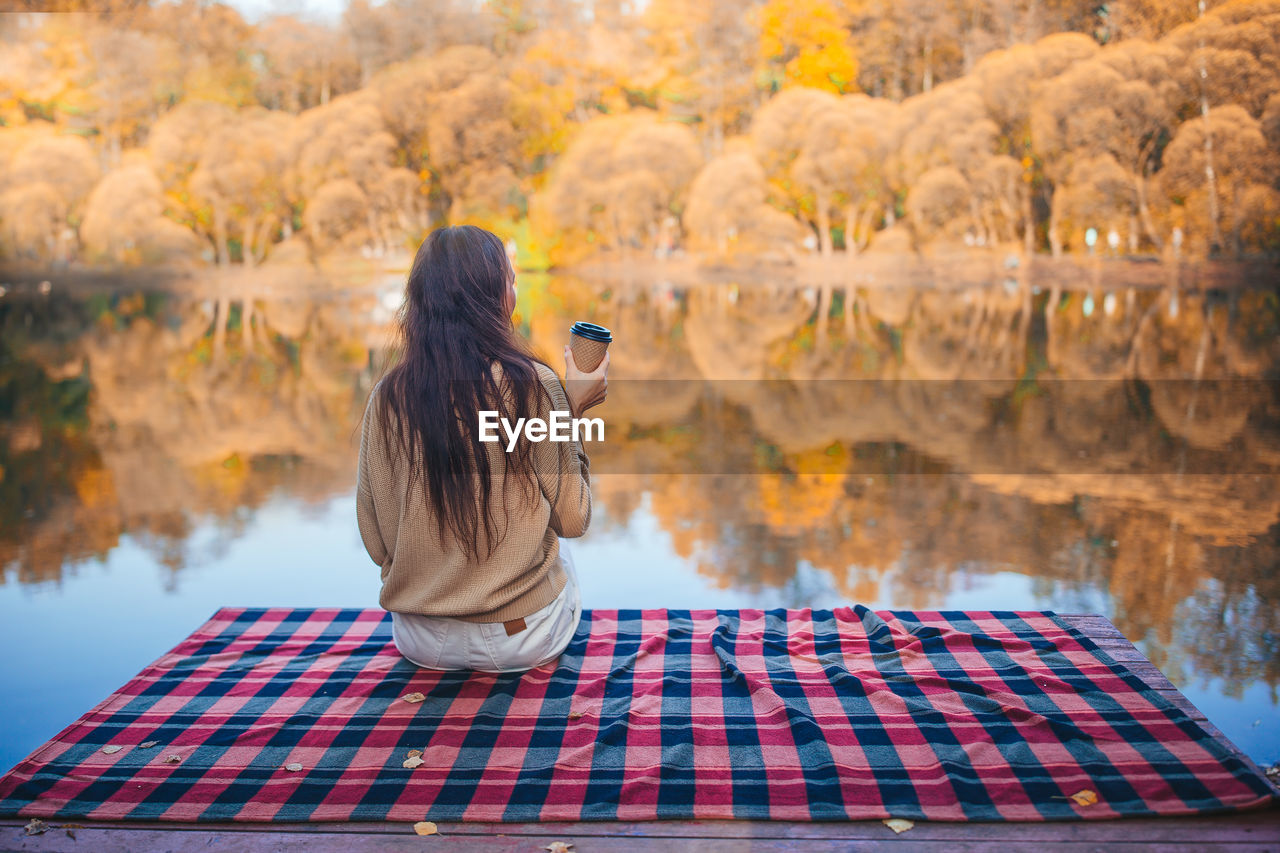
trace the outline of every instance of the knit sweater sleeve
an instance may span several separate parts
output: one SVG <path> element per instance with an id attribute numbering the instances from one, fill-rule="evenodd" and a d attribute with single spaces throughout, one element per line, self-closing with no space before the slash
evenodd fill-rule
<path id="1" fill-rule="evenodd" d="M 559 536 L 566 538 L 582 537 L 589 526 L 592 508 L 589 469 L 589 460 L 580 440 L 574 438 L 568 441 L 544 441 L 534 445 L 535 467 L 540 487 L 551 508 L 549 526 Z M 567 395 L 558 377 L 550 368 L 538 364 L 538 373 L 546 393 L 541 399 L 539 416 L 546 419 L 552 411 L 571 412 Z"/>
<path id="2" fill-rule="evenodd" d="M 357 524 L 362 541 L 371 559 L 380 566 L 385 566 L 389 553 L 378 524 L 373 493 L 376 481 L 388 475 L 386 460 L 379 456 L 375 458 L 373 441 L 376 424 L 376 398 L 378 389 L 376 385 L 368 402 L 363 420 L 358 462 L 357 489 Z"/>

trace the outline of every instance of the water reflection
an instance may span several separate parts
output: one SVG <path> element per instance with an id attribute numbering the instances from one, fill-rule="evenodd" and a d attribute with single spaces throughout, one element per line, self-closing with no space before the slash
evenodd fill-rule
<path id="1" fill-rule="evenodd" d="M 1215 679 L 1227 696 L 1280 683 L 1280 393 L 1280 306 L 1273 292 L 1184 293 L 1128 288 L 1036 293 L 1028 286 L 940 290 L 828 286 L 609 284 L 530 276 L 522 280 L 517 322 L 554 366 L 570 321 L 587 317 L 614 328 L 608 445 L 593 453 L 598 543 L 642 520 L 667 534 L 674 553 L 721 589 L 803 591 L 818 580 L 841 598 L 916 609 L 949 606 L 964 587 L 1025 576 L 1038 599 L 1020 605 L 1104 610 L 1177 681 Z M 366 395 L 387 353 L 398 278 L 369 289 L 274 296 L 138 292 L 70 294 L 10 291 L 0 302 L 0 583 L 58 582 L 85 560 L 103 560 L 128 535 L 174 577 L 189 565 L 192 530 L 212 523 L 224 548 L 275 495 L 317 507 L 353 489 L 358 424 Z"/>

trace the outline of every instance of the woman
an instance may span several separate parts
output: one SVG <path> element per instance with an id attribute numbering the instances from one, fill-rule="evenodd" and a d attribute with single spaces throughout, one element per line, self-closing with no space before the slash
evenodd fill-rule
<path id="1" fill-rule="evenodd" d="M 400 323 L 402 358 L 372 389 L 363 420 L 357 491 L 357 522 L 365 547 L 382 572 L 381 606 L 392 613 L 393 638 L 399 653 L 420 667 L 445 670 L 520 671 L 556 660 L 577 629 L 582 609 L 577 577 L 563 537 L 581 537 L 590 522 L 589 461 L 580 443 L 520 440 L 508 454 L 506 441 L 480 442 L 479 412 L 495 410 L 514 424 L 519 417 L 548 419 L 552 409 L 577 416 L 605 399 L 608 356 L 592 374 L 580 373 L 567 346 L 565 388 L 552 369 L 535 358 L 512 326 L 516 278 L 500 238 L 472 225 L 433 231 L 418 250 L 408 278 Z"/>

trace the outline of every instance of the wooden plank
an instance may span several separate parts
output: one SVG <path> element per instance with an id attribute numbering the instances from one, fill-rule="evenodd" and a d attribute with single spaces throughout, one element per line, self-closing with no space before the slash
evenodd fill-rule
<path id="1" fill-rule="evenodd" d="M 483 838 L 468 836 L 419 838 L 415 836 L 303 836 L 285 833 L 231 836 L 217 833 L 187 839 L 153 831 L 135 830 L 126 839 L 92 830 L 79 830 L 78 840 L 62 837 L 20 839 L 14 850 L 71 853 L 91 848 L 97 853 L 116 850 L 137 853 L 160 850 L 169 853 L 206 853 L 211 850 L 241 853 L 275 853 L 374 853 L 385 850 L 462 850 L 488 853 L 533 853 L 566 838 L 547 836 L 498 836 Z M 667 853 L 672 850 L 696 853 L 742 853 L 744 849 L 777 851 L 828 851 L 836 844 L 841 851 L 893 849 L 971 853 L 1020 850 L 1041 851 L 1047 843 L 1052 850 L 1069 853 L 1117 850 L 1139 853 L 1185 849 L 1215 853 L 1241 853 L 1271 849 L 1268 841 L 1236 842 L 1197 836 L 1174 842 L 1137 839 L 1120 841 L 1103 837 L 1083 841 L 1011 842 L 1006 840 L 966 839 L 929 840 L 913 837 L 911 831 L 898 838 L 882 827 L 885 834 L 873 838 L 832 840 L 816 839 L 772 839 L 767 841 L 711 838 L 592 838 L 587 847 L 576 841 L 575 853 Z"/>
<path id="2" fill-rule="evenodd" d="M 1096 642 L 1100 639 L 1117 638 L 1128 641 L 1119 630 L 1104 616 L 1093 614 L 1059 614 L 1059 618 Z"/>
<path id="3" fill-rule="evenodd" d="M 1261 809 L 1248 812 L 1216 815 L 1063 822 L 917 822 L 911 832 L 919 839 L 980 838 L 1019 840 L 1088 840 L 1100 830 L 1117 839 L 1148 838 L 1155 840 L 1177 840 L 1202 829 L 1234 841 L 1280 837 L 1280 809 Z M 880 821 L 826 821 L 806 822 L 734 820 L 663 820 L 632 822 L 591 821 L 583 822 L 510 823 L 482 822 L 438 822 L 441 836 L 537 835 L 590 837 L 607 836 L 648 837 L 795 838 L 830 839 L 867 837 L 890 832 Z M 92 828 L 107 831 L 153 830 L 199 833 L 256 834 L 261 831 L 298 831 L 309 834 L 413 835 L 410 822 L 372 822 L 279 824 L 257 823 L 96 822 Z M 4 833 L 22 828 L 26 819 L 4 819 L 0 824 Z M 58 834 L 64 826 L 75 827 L 77 822 L 51 822 L 51 834 Z"/>
<path id="4" fill-rule="evenodd" d="M 74 839 L 58 824 L 43 836 L 24 837 L 19 823 L 0 827 L 0 845 L 5 849 L 59 850 L 66 849 L 134 849 L 209 850 L 318 849 L 367 850 L 366 841 L 391 845 L 408 842 L 418 845 L 448 841 L 499 844 L 491 849 L 532 849 L 560 839 L 581 846 L 590 838 L 589 849 L 650 849 L 647 843 L 734 841 L 772 841 L 767 850 L 790 849 L 782 843 L 899 840 L 882 822 L 655 821 L 632 823 L 601 822 L 528 824 L 438 823 L 439 835 L 427 841 L 415 835 L 410 824 L 299 824 L 306 829 L 298 832 L 289 824 L 215 824 L 86 826 L 74 829 Z M 1280 843 L 1280 813 L 1273 809 L 1238 815 L 1055 823 L 982 823 L 920 822 L 900 838 L 915 843 L 1052 844 L 1177 844 L 1203 849 L 1205 844 L 1263 845 Z M 614 848 L 603 841 L 627 841 L 634 847 Z M 9 846 L 16 840 L 27 846 Z"/>
<path id="5" fill-rule="evenodd" d="M 1164 690 L 1156 689 L 1158 693 L 1189 716 L 1193 720 L 1202 725 L 1208 722 L 1203 713 L 1182 694 L 1175 689 L 1171 690 Z"/>

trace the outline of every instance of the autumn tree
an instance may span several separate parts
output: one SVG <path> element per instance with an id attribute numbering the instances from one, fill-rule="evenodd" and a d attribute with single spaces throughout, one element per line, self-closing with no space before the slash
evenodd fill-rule
<path id="1" fill-rule="evenodd" d="M 656 248 L 669 218 L 677 223 L 688 186 L 701 164 L 701 154 L 695 136 L 684 125 L 660 122 L 655 116 L 637 113 L 598 118 L 587 125 L 562 157 L 546 187 L 546 203 L 551 219 L 566 232 L 568 245 L 597 242 L 603 248 Z"/>
<path id="2" fill-rule="evenodd" d="M 1106 28 L 1110 40 L 1135 38 L 1151 41 L 1161 38 L 1176 28 L 1195 20 L 1197 3 L 1171 3 L 1166 0 L 1119 0 L 1108 5 Z"/>
<path id="3" fill-rule="evenodd" d="M 1242 106 L 1255 118 L 1260 116 L 1270 95 L 1280 87 L 1280 6 L 1270 0 L 1236 0 L 1213 7 L 1203 18 L 1177 28 L 1165 40 L 1165 44 L 1178 50 L 1187 57 L 1174 70 L 1183 86 L 1188 100 L 1197 102 L 1202 90 L 1209 105 L 1230 104 Z"/>
<path id="4" fill-rule="evenodd" d="M 856 91 L 858 64 L 841 9 L 830 0 L 769 0 L 758 11 L 760 37 L 759 54 L 763 65 L 762 74 L 769 90 L 775 92 L 787 86 L 800 86 L 840 93 Z"/>
<path id="5" fill-rule="evenodd" d="M 395 0 L 375 5 L 363 0 L 351 0 L 343 14 L 343 27 L 351 41 L 360 75 L 359 84 L 362 88 L 383 68 L 419 55 L 432 56 L 451 46 L 460 45 L 492 46 L 502 20 L 491 4 L 470 4 L 460 0 Z"/>
<path id="6" fill-rule="evenodd" d="M 251 43 L 253 30 L 233 7 L 220 3 L 207 3 L 200 0 L 176 0 L 150 6 L 147 14 L 139 19 L 139 28 L 180 46 L 182 57 L 180 87 L 169 101 L 173 103 L 183 100 L 206 100 L 241 106 L 253 103 L 254 73 L 245 45 Z"/>
<path id="7" fill-rule="evenodd" d="M 270 108 L 296 113 L 311 107 L 328 103 L 333 96 L 352 91 L 359 85 L 359 69 L 348 40 L 332 28 L 302 21 L 290 16 L 276 16 L 257 26 L 253 43 L 261 64 L 255 83 L 255 94 L 259 103 Z"/>
<path id="8" fill-rule="evenodd" d="M 395 139 L 398 157 L 419 180 L 419 191 L 438 217 L 457 222 L 471 219 L 484 223 L 504 217 L 513 218 L 523 212 L 523 195 L 519 181 L 523 167 L 512 99 L 514 87 L 504 78 L 495 55 L 485 48 L 456 45 L 432 57 L 394 65 L 378 75 L 370 86 L 386 127 Z"/>
<path id="9" fill-rule="evenodd" d="M 1174 48 L 1132 39 L 1104 49 L 1095 56 L 1066 70 L 1043 86 L 1032 110 L 1032 132 L 1036 148 L 1045 159 L 1047 173 L 1056 186 L 1049 222 L 1050 243 L 1056 255 L 1061 251 L 1066 195 L 1059 199 L 1056 189 L 1064 189 L 1071 173 L 1080 174 L 1080 163 L 1106 152 L 1130 174 L 1134 192 L 1124 201 L 1124 215 L 1136 216 L 1147 239 L 1158 248 L 1164 244 L 1152 218 L 1147 185 L 1183 97 L 1172 73 L 1182 58 Z"/>
<path id="10" fill-rule="evenodd" d="M 192 232 L 164 216 L 165 203 L 162 184 L 143 157 L 134 157 L 132 161 L 109 173 L 98 183 L 88 198 L 80 233 L 87 261 L 120 264 L 140 264 L 169 263 L 190 259 L 198 254 L 198 241 Z"/>
<path id="11" fill-rule="evenodd" d="M 762 254 L 798 247 L 802 230 L 796 221 L 767 203 L 768 183 L 763 169 L 754 157 L 748 139 L 731 139 L 723 153 L 706 164 L 692 182 L 683 220 L 691 248 L 724 256 Z"/>
<path id="12" fill-rule="evenodd" d="M 167 37 L 108 26 L 94 27 L 88 39 L 88 45 L 96 70 L 96 79 L 90 88 L 94 103 L 94 124 L 104 142 L 105 163 L 115 167 L 121 163 L 124 146 L 137 144 L 145 135 L 145 129 L 161 105 L 168 106 L 180 97 L 182 75 L 179 45 Z"/>
<path id="13" fill-rule="evenodd" d="M 1019 219 L 1025 252 L 1033 252 L 1036 244 L 1036 221 L 1033 208 L 1033 194 L 1040 177 L 1041 160 L 1033 144 L 1030 123 L 1031 106 L 1042 81 L 1056 76 L 1078 62 L 1093 56 L 1100 49 L 1094 40 L 1077 33 L 1058 33 L 1040 39 L 1033 44 L 1021 44 L 985 55 L 972 71 L 988 115 L 997 125 L 1000 152 L 1018 165 L 1020 186 L 1015 194 L 1003 192 L 1002 199 L 1015 195 L 1020 200 Z M 993 183 L 1006 180 L 1012 167 L 1006 162 L 989 165 L 981 185 L 988 187 Z"/>
<path id="14" fill-rule="evenodd" d="M 850 257 L 867 246 L 873 232 L 881 220 L 892 223 L 895 215 L 894 191 L 889 163 L 898 141 L 900 109 L 894 102 L 854 93 L 842 99 L 839 112 L 841 118 L 834 123 L 840 130 L 841 149 L 832 149 L 828 170 L 838 191 L 838 199 L 843 208 L 843 235 L 845 250 Z M 809 156 L 821 157 L 821 149 L 812 136 L 807 147 Z"/>
<path id="15" fill-rule="evenodd" d="M 818 165 L 818 160 L 837 154 L 832 149 L 814 151 L 824 143 L 820 139 L 817 146 L 810 143 L 815 127 L 822 127 L 828 143 L 850 129 L 849 123 L 840 114 L 840 98 L 829 92 L 811 88 L 797 87 L 781 91 L 757 112 L 751 126 L 751 138 L 757 158 L 769 179 L 773 204 L 814 228 L 823 253 L 831 254 L 830 210 L 836 188 L 831 182 L 835 169 L 824 172 Z"/>
<path id="16" fill-rule="evenodd" d="M 818 110 L 807 130 L 801 149 L 791 167 L 791 172 L 797 186 L 811 196 L 821 254 L 829 257 L 832 253 L 831 215 L 833 208 L 851 196 L 856 175 L 865 169 L 867 154 L 857 146 L 856 137 L 857 130 L 844 106 L 835 102 L 827 108 Z"/>
<path id="17" fill-rule="evenodd" d="M 895 181 L 907 192 L 907 202 L 917 239 L 926 242 L 937 234 L 953 235 L 968 230 L 989 242 L 997 235 L 988 233 L 988 224 L 1004 216 L 1017 205 L 1016 189 L 1006 181 L 992 180 L 992 160 L 998 156 L 999 140 L 998 126 L 986 113 L 984 103 L 973 80 L 967 79 L 946 82 L 929 92 L 909 98 L 902 104 L 902 134 L 894 161 Z M 958 203 L 947 218 L 937 206 Z M 962 181 L 965 188 L 962 202 L 957 193 Z"/>
<path id="18" fill-rule="evenodd" d="M 646 80 L 655 93 L 655 105 L 661 112 L 701 126 L 710 152 L 720 152 L 726 137 L 745 130 L 757 97 L 753 65 L 749 59 L 759 42 L 758 2 L 744 4 L 727 0 L 700 2 L 693 0 L 655 0 L 644 7 L 643 20 L 652 57 Z"/>
<path id="19" fill-rule="evenodd" d="M 361 224 L 341 234 L 342 239 L 383 252 L 397 243 L 399 236 L 425 226 L 417 175 L 396 164 L 396 140 L 386 129 L 379 109 L 370 94 L 362 92 L 338 97 L 328 104 L 300 114 L 288 158 L 289 194 L 304 208 L 330 181 L 351 181 L 325 192 L 325 200 L 342 199 L 341 209 L 348 210 L 354 197 L 350 184 L 359 189 L 361 217 L 347 216 L 327 220 Z M 330 231 L 310 233 L 316 248 L 321 251 L 333 248 L 336 235 Z M 306 223 L 316 222 L 314 215 L 304 219 Z"/>
<path id="20" fill-rule="evenodd" d="M 1275 216 L 1278 206 L 1274 181 L 1280 170 L 1280 155 L 1267 145 L 1259 122 L 1239 105 L 1217 107 L 1211 113 L 1208 130 L 1213 137 L 1218 188 L 1224 200 L 1223 212 L 1232 247 L 1238 255 L 1243 251 L 1243 237 L 1251 222 L 1272 224 L 1263 227 L 1263 235 L 1274 240 Z M 1208 218 L 1209 206 L 1204 202 L 1205 184 L 1205 123 L 1196 117 L 1181 124 L 1165 152 L 1165 164 L 1162 174 L 1166 187 L 1183 210 L 1189 227 L 1206 238 L 1212 231 Z"/>
<path id="21" fill-rule="evenodd" d="M 929 236 L 940 234 L 957 238 L 964 229 L 965 219 L 954 214 L 965 208 L 974 191 L 965 177 L 956 167 L 949 165 L 938 165 L 927 170 L 914 182 L 907 200 L 907 211 L 919 234 Z"/>
<path id="22" fill-rule="evenodd" d="M 81 219 L 84 202 L 100 176 L 97 159 L 88 143 L 82 137 L 42 134 L 33 138 L 16 150 L 4 169 L 0 205 L 4 250 L 6 255 L 32 261 L 68 260 L 76 249 L 76 231 Z"/>
<path id="23" fill-rule="evenodd" d="M 79 16 L 65 15 L 32 16 L 2 15 L 0 20 L 13 21 L 13 29 L 0 44 L 3 59 L 0 63 L 0 108 L 6 129 L 34 122 L 47 123 L 84 132 L 92 128 L 89 118 L 96 107 L 90 90 L 95 74 L 87 41 L 87 33 Z"/>
<path id="24" fill-rule="evenodd" d="M 263 261 L 277 232 L 293 219 L 285 175 L 292 150 L 289 145 L 294 118 L 286 113 L 255 108 L 239 113 L 234 120 L 218 125 L 206 141 L 189 182 L 194 199 L 209 210 L 220 264 L 230 263 L 229 238 L 233 236 L 239 241 L 241 261 L 249 267 Z"/>
<path id="25" fill-rule="evenodd" d="M 495 218 L 513 218 L 523 212 L 523 199 L 516 171 L 520 166 L 518 139 L 510 110 L 511 85 L 492 72 L 472 76 L 459 85 L 442 93 L 433 101 L 427 131 L 431 167 L 448 202 L 449 220 L 455 222 L 477 219 L 483 223 Z"/>
<path id="26" fill-rule="evenodd" d="M 1067 0 L 1046 3 L 1035 0 L 955 0 L 945 3 L 917 0 L 896 3 L 891 0 L 867 0 L 849 4 L 854 46 L 861 61 L 859 85 L 871 95 L 898 100 L 930 90 L 935 85 L 968 74 L 988 52 L 1032 43 L 1059 32 L 1092 33 L 1097 22 L 1097 5 L 1087 0 Z M 1009 84 L 1018 85 L 1025 81 L 1011 77 Z"/>

